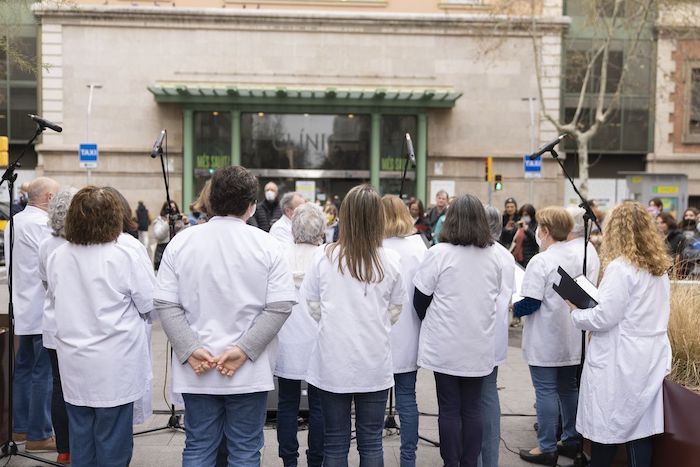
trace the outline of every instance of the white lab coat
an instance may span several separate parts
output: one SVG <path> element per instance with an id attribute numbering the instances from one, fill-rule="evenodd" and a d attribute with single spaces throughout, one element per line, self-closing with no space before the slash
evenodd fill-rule
<path id="1" fill-rule="evenodd" d="M 583 250 L 579 251 L 564 242 L 555 242 L 544 251 L 534 256 L 527 265 L 522 285 L 522 296 L 542 301 L 540 308 L 533 314 L 523 317 L 523 330 L 522 341 L 523 357 L 530 366 L 553 367 L 569 366 L 579 364 L 581 355 L 581 333 L 572 325 L 569 315 L 569 307 L 551 286 L 560 282 L 561 277 L 557 271 L 560 265 L 572 278 L 582 274 L 582 266 Z"/>
<path id="2" fill-rule="evenodd" d="M 318 324 L 311 316 L 308 311 L 306 298 L 300 289 L 307 269 L 318 247 L 310 244 L 293 244 L 288 246 L 286 253 L 297 294 L 297 304 L 293 307 L 291 315 L 281 329 L 278 335 L 278 342 L 277 359 L 274 374 L 279 377 L 295 380 L 306 380 L 310 356 L 318 333 Z"/>
<path id="3" fill-rule="evenodd" d="M 320 302 L 319 333 L 311 355 L 307 380 L 311 384 L 326 391 L 337 393 L 364 393 L 384 390 L 393 386 L 393 374 L 390 331 L 392 320 L 391 306 L 404 304 L 405 292 L 400 273 L 400 259 L 395 252 L 380 248 L 378 252 L 384 271 L 384 281 L 368 284 L 354 279 L 344 265 L 344 275 L 338 271 L 338 248 L 334 252 L 333 261 L 326 256 L 326 247 L 319 247 L 315 253 L 302 285 L 302 290 L 310 302 Z"/>
<path id="4" fill-rule="evenodd" d="M 183 305 L 188 324 L 198 335 L 205 349 L 215 356 L 235 345 L 262 312 L 266 304 L 277 302 L 296 302 L 296 291 L 282 246 L 267 233 L 234 216 L 215 216 L 206 223 L 187 228 L 173 238 L 164 252 L 157 278 L 156 299 Z M 274 390 L 273 371 L 276 360 L 276 338 L 254 361 L 247 360 L 231 378 L 213 370 L 197 376 L 190 366 L 173 360 L 173 391 L 180 393 L 211 394 L 241 394 Z"/>
<path id="5" fill-rule="evenodd" d="M 579 329 L 591 331 L 581 383 L 576 429 L 586 438 L 599 443 L 616 444 L 647 437 L 664 431 L 662 382 L 671 369 L 671 349 L 667 334 L 670 311 L 670 283 L 667 275 L 655 276 L 638 269 L 623 258 L 617 258 L 608 265 L 599 289 L 598 306 L 587 310 L 574 310 L 571 314 L 572 323 Z"/>
<path id="6" fill-rule="evenodd" d="M 437 372 L 460 377 L 479 377 L 489 375 L 495 366 L 496 301 L 501 289 L 501 264 L 495 246 L 481 248 L 474 246 L 459 246 L 448 243 L 440 243 L 429 249 L 414 279 L 414 285 L 422 294 L 434 296 L 422 324 L 419 342 L 418 366 Z"/>
<path id="7" fill-rule="evenodd" d="M 281 215 L 283 216 L 275 222 L 271 227 L 269 233 L 276 239 L 284 244 L 294 244 L 294 238 L 292 232 L 292 220 L 285 215 Z"/>
<path id="8" fill-rule="evenodd" d="M 391 329 L 391 343 L 393 370 L 395 374 L 415 371 L 419 368 L 417 364 L 418 344 L 421 323 L 413 307 L 413 298 L 414 294 L 413 279 L 427 251 L 425 244 L 419 235 L 413 235 L 406 237 L 396 237 L 385 239 L 383 244 L 386 249 L 395 251 L 400 257 L 401 274 L 406 294 L 402 308 L 402 312 L 397 322 Z"/>
<path id="9" fill-rule="evenodd" d="M 143 396 L 134 402 L 133 413 L 133 424 L 135 425 L 143 423 L 153 415 L 152 400 L 152 387 L 153 375 L 151 371 L 148 376 L 145 386 L 145 391 Z M 152 264 L 148 252 L 142 242 L 127 233 L 121 233 L 117 240 L 117 243 L 135 251 L 144 267 L 148 269 L 152 269 Z M 156 311 L 152 310 L 149 314 L 148 318 L 144 320 L 144 324 L 148 342 L 148 357 L 152 362 L 151 333 L 152 335 L 152 320 L 156 318 Z"/>
<path id="10" fill-rule="evenodd" d="M 516 264 L 513 255 L 504 247 L 500 243 L 495 243 L 494 246 L 501 264 L 501 289 L 496 302 L 495 352 L 495 362 L 496 366 L 502 365 L 507 360 L 507 353 L 509 330 L 509 307 L 515 288 L 515 272 Z"/>
<path id="11" fill-rule="evenodd" d="M 12 268 L 13 286 L 13 297 L 15 328 L 15 335 L 42 335 L 42 330 L 45 290 L 40 279 L 38 270 L 39 260 L 39 246 L 43 241 L 51 236 L 51 230 L 48 225 L 48 214 L 43 210 L 31 205 L 27 205 L 24 210 L 14 215 L 14 239 L 13 264 L 9 264 L 9 227 L 5 229 L 5 253 L 8 259 L 8 266 Z"/>
<path id="12" fill-rule="evenodd" d="M 56 249 L 67 242 L 64 237 L 52 235 L 41 243 L 39 250 L 39 277 L 45 289 L 44 306 L 42 321 L 42 343 L 45 348 L 56 350 L 56 345 L 55 335 L 56 331 L 54 297 L 49 293 L 48 289 L 46 268 L 49 257 Z"/>
<path id="13" fill-rule="evenodd" d="M 152 268 L 146 267 L 134 251 L 115 242 L 87 246 L 68 243 L 58 247 L 48 259 L 47 274 L 49 291 L 54 297 L 55 303 L 57 352 L 65 401 L 73 405 L 93 407 L 114 407 L 136 401 L 142 397 L 151 371 L 151 364 L 143 315 L 152 310 L 154 279 Z"/>

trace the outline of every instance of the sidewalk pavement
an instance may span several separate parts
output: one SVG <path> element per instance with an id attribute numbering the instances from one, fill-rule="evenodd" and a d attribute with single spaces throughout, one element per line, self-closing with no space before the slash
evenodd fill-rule
<path id="1" fill-rule="evenodd" d="M 522 359 L 519 344 L 520 331 L 511 330 L 510 346 L 508 350 L 508 360 L 499 370 L 498 383 L 502 414 L 501 422 L 502 440 L 500 447 L 500 467 L 519 467 L 532 465 L 520 460 L 517 454 L 519 448 L 530 448 L 536 446 L 536 435 L 533 430 L 534 418 L 534 395 L 527 365 Z M 134 450 L 131 467 L 172 467 L 181 465 L 181 455 L 184 444 L 185 434 L 176 430 L 167 429 L 134 437 Z M 421 413 L 420 422 L 420 436 L 438 441 L 437 415 L 438 411 L 434 380 L 430 371 L 420 370 L 418 374 L 417 391 L 418 408 Z M 166 351 L 166 337 L 157 323 L 153 329 L 152 343 L 153 347 L 153 408 L 157 411 L 167 411 L 169 407 L 164 398 L 164 392 L 169 395 L 169 389 L 164 390 Z M 265 427 L 265 443 L 262 466 L 266 467 L 281 466 L 281 461 L 277 455 L 277 441 L 274 426 L 270 425 Z M 399 467 L 400 438 L 398 434 L 385 432 L 384 447 L 385 467 Z M 417 456 L 417 466 L 441 466 L 439 449 L 420 440 Z M 167 425 L 169 415 L 160 413 L 150 418 L 145 424 L 133 427 L 135 432 Z M 19 457 L 12 457 L 7 466 L 37 466 L 39 462 Z M 306 447 L 306 432 L 300 430 L 300 467 L 307 466 L 304 454 Z M 353 441 L 350 456 L 350 465 L 359 465 L 359 458 Z M 39 454 L 50 460 L 55 460 L 55 454 Z M 0 466 L 5 461 L 0 459 Z M 517 453 L 509 452 L 509 448 Z"/>

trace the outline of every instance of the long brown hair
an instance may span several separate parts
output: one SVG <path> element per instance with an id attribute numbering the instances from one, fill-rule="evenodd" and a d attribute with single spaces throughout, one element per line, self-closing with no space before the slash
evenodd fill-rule
<path id="1" fill-rule="evenodd" d="M 611 210 L 606 217 L 601 254 L 603 269 L 616 258 L 622 256 L 636 267 L 649 272 L 655 276 L 661 276 L 671 268 L 672 262 L 662 238 L 658 233 L 653 218 L 640 203 L 629 201 L 625 201 Z"/>
<path id="2" fill-rule="evenodd" d="M 334 252 L 338 249 L 338 271 L 344 275 L 344 263 L 353 278 L 365 283 L 380 282 L 384 279 L 384 270 L 377 250 L 382 246 L 384 236 L 385 216 L 380 196 L 369 184 L 355 186 L 345 197 L 341 206 L 339 218 L 339 237 L 337 242 L 330 244 L 326 250 L 327 257 L 332 260 Z"/>

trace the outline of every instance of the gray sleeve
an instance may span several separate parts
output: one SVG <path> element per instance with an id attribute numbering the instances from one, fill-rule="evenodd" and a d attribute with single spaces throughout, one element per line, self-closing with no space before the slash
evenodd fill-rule
<path id="1" fill-rule="evenodd" d="M 158 313 L 164 330 L 171 344 L 177 359 L 180 363 L 184 364 L 192 353 L 198 348 L 203 347 L 196 332 L 191 329 L 186 319 L 184 310 L 180 304 L 170 302 L 161 300 L 154 300 L 154 306 Z"/>
<path id="2" fill-rule="evenodd" d="M 251 361 L 255 361 L 278 333 L 290 315 L 294 302 L 285 301 L 266 304 L 261 315 L 256 320 L 251 327 L 242 337 L 236 345 L 243 350 Z"/>

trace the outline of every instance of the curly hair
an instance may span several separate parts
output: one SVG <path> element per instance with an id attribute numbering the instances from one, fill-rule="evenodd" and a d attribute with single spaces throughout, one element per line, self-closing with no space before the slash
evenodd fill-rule
<path id="1" fill-rule="evenodd" d="M 73 197 L 77 191 L 77 189 L 72 187 L 61 189 L 51 200 L 48 206 L 48 225 L 52 230 L 53 235 L 56 236 L 65 237 L 65 220 Z"/>
<path id="2" fill-rule="evenodd" d="M 601 259 L 603 270 L 612 261 L 621 256 L 638 268 L 647 271 L 655 276 L 661 276 L 671 268 L 672 262 L 662 237 L 658 233 L 654 220 L 643 205 L 633 201 L 625 201 L 612 209 L 606 217 L 601 254 Z"/>
<path id="3" fill-rule="evenodd" d="M 74 196 L 67 213 L 65 228 L 65 238 L 72 244 L 87 245 L 108 243 L 116 240 L 122 231 L 123 221 L 123 209 L 121 199 L 110 190 L 93 186 L 87 186 L 78 191 Z"/>

